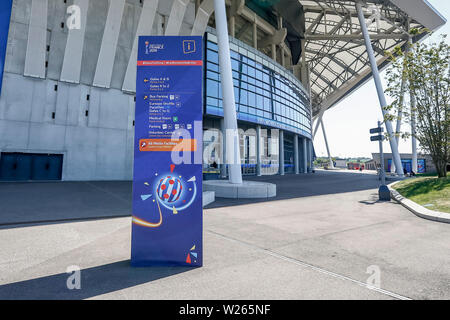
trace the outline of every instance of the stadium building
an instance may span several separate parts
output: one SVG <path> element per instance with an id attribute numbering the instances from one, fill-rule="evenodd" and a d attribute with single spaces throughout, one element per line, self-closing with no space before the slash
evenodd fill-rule
<path id="1" fill-rule="evenodd" d="M 0 6 L 0 72 L 3 66 L 0 101 L 0 180 L 132 180 L 137 36 L 142 35 L 204 35 L 204 149 L 216 145 L 204 165 L 205 172 L 219 170 L 224 177 L 228 174 L 223 162 L 224 152 L 221 133 L 225 130 L 219 52 L 223 45 L 218 34 L 219 26 L 228 30 L 233 84 L 236 116 L 239 129 L 240 171 L 245 175 L 311 173 L 314 151 L 312 142 L 320 124 L 324 133 L 323 114 L 374 76 L 379 78 L 377 70 L 389 64 L 384 52 L 428 36 L 426 31 L 411 39 L 408 31 L 412 28 L 435 30 L 445 23 L 445 19 L 425 0 L 370 0 L 366 1 L 314 0 L 226 0 L 226 19 L 218 19 L 214 0 L 2 0 Z M 391 144 L 394 161 L 398 150 Z"/>

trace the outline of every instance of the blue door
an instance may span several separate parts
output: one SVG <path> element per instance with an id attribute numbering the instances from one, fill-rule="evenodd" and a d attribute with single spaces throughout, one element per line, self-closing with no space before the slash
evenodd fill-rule
<path id="1" fill-rule="evenodd" d="M 0 161 L 0 180 L 19 181 L 27 180 L 31 180 L 31 166 L 32 158 L 25 154 L 13 153 L 2 153 Z"/>
<path id="2" fill-rule="evenodd" d="M 0 159 L 0 180 L 5 181 L 17 181 L 40 180 L 61 180 L 62 176 L 62 171 L 63 155 L 53 154 L 38 154 L 16 153 L 2 153 Z"/>
<path id="3" fill-rule="evenodd" d="M 38 155 L 33 155 L 32 168 L 31 180 L 61 180 L 62 172 L 62 155 L 42 155 L 36 154 Z"/>

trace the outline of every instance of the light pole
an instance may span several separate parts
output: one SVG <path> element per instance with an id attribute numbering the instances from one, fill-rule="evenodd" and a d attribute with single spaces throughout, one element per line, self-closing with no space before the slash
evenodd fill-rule
<path id="1" fill-rule="evenodd" d="M 383 133 L 383 129 L 381 126 L 382 124 L 379 120 L 377 128 L 370 129 L 370 133 L 373 134 L 377 133 L 378 135 L 369 137 L 371 141 L 378 141 L 379 143 L 380 161 L 380 174 L 381 184 L 379 187 L 379 200 L 384 201 L 390 201 L 390 192 L 387 186 L 386 187 L 385 171 L 384 162 L 383 143 L 384 137 L 382 133 Z"/>

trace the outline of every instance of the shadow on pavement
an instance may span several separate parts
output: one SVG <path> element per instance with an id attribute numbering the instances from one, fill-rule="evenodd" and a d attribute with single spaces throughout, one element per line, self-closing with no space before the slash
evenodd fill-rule
<path id="1" fill-rule="evenodd" d="M 0 229 L 22 227 L 35 223 L 42 224 L 73 222 L 84 220 L 100 219 L 131 216 L 132 202 L 132 181 L 99 181 L 97 182 L 68 182 L 0 183 Z M 379 184 L 378 177 L 372 173 L 367 173 L 343 171 L 324 171 L 320 170 L 313 174 L 287 174 L 283 176 L 276 175 L 259 177 L 253 176 L 243 177 L 247 180 L 269 182 L 277 185 L 277 196 L 269 199 L 234 199 L 216 198 L 215 202 L 206 207 L 206 209 L 297 198 L 359 191 L 378 188 Z"/>
<path id="2" fill-rule="evenodd" d="M 100 181 L 96 182 L 0 182 L 0 226 L 15 227 L 12 225 L 19 224 L 66 222 L 95 219 L 127 216 L 131 215 L 132 197 L 131 193 L 132 189 L 131 181 Z"/>
<path id="3" fill-rule="evenodd" d="M 379 184 L 378 176 L 372 173 L 351 172 L 343 171 L 317 171 L 313 174 L 288 175 L 282 176 L 277 175 L 271 176 L 251 177 L 245 177 L 245 180 L 259 181 L 277 184 L 277 196 L 269 199 L 228 199 L 216 197 L 216 201 L 206 207 L 206 209 L 240 205 L 247 204 L 307 197 L 352 192 L 367 190 L 378 188 Z"/>
<path id="4" fill-rule="evenodd" d="M 378 193 L 371 193 L 369 199 L 365 200 L 358 201 L 359 203 L 369 205 L 374 205 L 374 204 L 386 202 L 387 201 L 379 200 L 379 196 Z"/>
<path id="5" fill-rule="evenodd" d="M 23 281 L 2 285 L 0 287 L 0 300 L 17 300 L 40 299 L 59 299 L 63 300 L 76 299 L 84 299 L 108 293 L 179 274 L 185 272 L 195 269 L 194 267 L 149 267 L 135 268 L 130 266 L 130 260 L 122 261 L 81 270 L 81 289 L 77 289 L 69 290 L 66 283 L 71 274 L 64 273 Z"/>

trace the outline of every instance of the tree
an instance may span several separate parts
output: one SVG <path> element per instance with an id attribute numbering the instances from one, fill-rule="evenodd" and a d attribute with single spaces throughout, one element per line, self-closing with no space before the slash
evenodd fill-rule
<path id="1" fill-rule="evenodd" d="M 442 35 L 439 43 L 426 44 L 417 42 L 413 44 L 409 43 L 407 50 L 403 51 L 398 46 L 389 57 L 392 63 L 387 73 L 388 86 L 386 92 L 392 99 L 392 103 L 386 107 L 387 112 L 385 120 L 396 120 L 411 124 L 412 132 L 396 132 L 397 140 L 399 136 L 406 138 L 410 136 L 415 137 L 423 151 L 430 154 L 437 171 L 439 177 L 446 177 L 447 171 L 447 165 L 450 161 L 450 110 L 449 106 L 450 96 L 450 47 L 446 42 L 446 35 Z M 403 97 L 406 90 L 402 90 L 402 81 L 410 93 L 409 101 Z M 420 31 L 413 29 L 410 34 L 417 35 Z"/>

